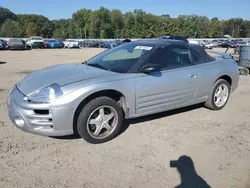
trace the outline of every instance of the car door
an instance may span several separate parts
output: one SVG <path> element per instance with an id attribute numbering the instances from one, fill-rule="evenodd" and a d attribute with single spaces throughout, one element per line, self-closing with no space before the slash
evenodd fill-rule
<path id="1" fill-rule="evenodd" d="M 184 46 L 174 45 L 166 47 L 165 48 L 155 53 L 152 57 L 147 63 L 160 65 L 162 71 L 148 74 L 140 73 L 137 78 L 136 85 L 136 112 L 138 116 L 173 109 L 179 107 L 184 106 L 194 99 L 198 89 L 197 73 L 197 69 L 193 65 L 190 56 L 190 52 L 188 48 Z"/>
<path id="2" fill-rule="evenodd" d="M 220 61 L 212 58 L 212 59 L 208 61 L 201 57 L 198 53 L 193 50 L 191 50 L 191 55 L 193 63 L 194 63 L 197 70 L 197 75 L 199 79 L 199 89 L 197 93 L 196 98 L 201 99 L 206 99 L 206 98 L 212 90 L 213 85 L 216 80 L 220 74 L 221 72 L 221 68 Z"/>

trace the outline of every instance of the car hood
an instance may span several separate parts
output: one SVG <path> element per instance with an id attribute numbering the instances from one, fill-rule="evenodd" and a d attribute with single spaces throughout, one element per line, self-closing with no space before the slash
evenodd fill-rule
<path id="1" fill-rule="evenodd" d="M 116 75 L 117 73 L 112 72 L 84 65 L 85 64 L 69 64 L 57 65 L 36 71 L 30 74 L 17 84 L 18 89 L 23 93 L 23 94 L 28 95 L 36 90 L 37 90 L 55 83 L 61 86 L 67 85 L 76 82 L 95 78 L 99 77 L 103 77 L 104 78 L 108 76 Z"/>

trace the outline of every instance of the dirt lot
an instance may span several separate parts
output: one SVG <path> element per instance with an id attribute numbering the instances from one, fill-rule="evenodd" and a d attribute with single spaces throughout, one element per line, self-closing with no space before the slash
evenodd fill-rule
<path id="1" fill-rule="evenodd" d="M 0 64 L 0 74 L 1 78 L 0 89 L 0 188 L 20 187 L 54 187 L 81 187 L 120 188 L 118 187 L 131 188 L 137 187 L 146 188 L 168 188 L 175 187 L 181 183 L 190 183 L 189 187 L 196 188 L 201 187 L 197 174 L 212 187 L 225 188 L 250 188 L 250 182 L 250 76 L 242 76 L 240 80 L 240 87 L 231 96 L 229 103 L 222 111 L 216 112 L 210 111 L 204 108 L 193 108 L 167 113 L 159 114 L 126 122 L 131 125 L 117 138 L 107 143 L 99 145 L 91 145 L 80 139 L 67 138 L 57 139 L 38 136 L 23 132 L 12 126 L 7 117 L 7 104 L 8 90 L 28 73 L 34 70 L 54 64 L 84 61 L 100 51 L 100 49 L 81 49 L 71 50 L 57 50 L 7 51 L 0 51 L 0 62 L 5 60 L 6 64 Z M 193 160 L 197 175 L 188 160 L 182 162 L 179 168 L 182 173 L 182 179 L 176 168 L 170 168 L 170 160 L 176 160 L 183 155 L 187 155 Z"/>

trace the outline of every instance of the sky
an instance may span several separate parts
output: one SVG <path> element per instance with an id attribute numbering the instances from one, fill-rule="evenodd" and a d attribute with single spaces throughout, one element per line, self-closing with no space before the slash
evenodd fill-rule
<path id="1" fill-rule="evenodd" d="M 86 8 L 90 9 L 95 10 L 103 6 L 109 9 L 119 9 L 123 12 L 132 11 L 135 9 L 142 9 L 148 13 L 152 13 L 157 15 L 168 14 L 172 17 L 177 17 L 181 14 L 185 14 L 187 15 L 194 14 L 207 16 L 209 18 L 217 17 L 220 19 L 228 19 L 234 17 L 240 17 L 246 20 L 250 20 L 250 0 L 88 0 L 90 1 L 84 0 L 0 0 L 0 6 L 10 9 L 13 12 L 17 14 L 40 14 L 45 16 L 50 19 L 71 18 L 72 13 L 82 8 Z"/>

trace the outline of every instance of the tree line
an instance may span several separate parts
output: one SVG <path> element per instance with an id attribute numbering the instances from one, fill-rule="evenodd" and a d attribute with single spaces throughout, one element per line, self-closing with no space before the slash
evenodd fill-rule
<path id="1" fill-rule="evenodd" d="M 181 15 L 176 18 L 172 18 L 167 14 L 159 16 L 148 13 L 140 9 L 137 9 L 131 12 L 122 13 L 120 10 L 116 9 L 112 10 L 102 7 L 100 9 L 93 11 L 89 9 L 82 9 L 72 14 L 71 19 L 50 20 L 46 17 L 42 15 L 30 14 L 15 14 L 6 8 L 0 7 L 0 36 L 5 37 L 20 37 L 41 36 L 45 38 L 126 38 L 152 38 L 167 35 L 175 35 L 184 36 L 192 38 L 219 38 L 225 35 L 229 35 L 233 37 L 250 37 L 250 21 L 239 18 L 233 18 L 226 20 L 220 20 L 216 17 L 211 19 L 205 16 L 193 15 Z"/>

